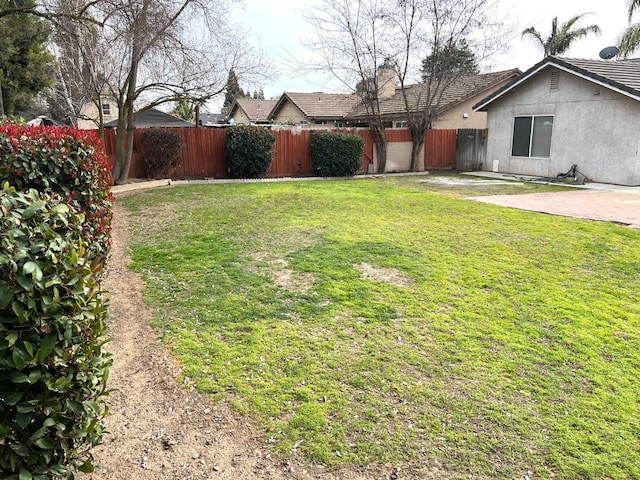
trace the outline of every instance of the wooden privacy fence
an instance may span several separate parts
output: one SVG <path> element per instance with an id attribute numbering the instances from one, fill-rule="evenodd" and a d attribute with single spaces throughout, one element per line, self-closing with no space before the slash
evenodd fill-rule
<path id="1" fill-rule="evenodd" d="M 482 170 L 484 165 L 486 165 L 487 138 L 488 130 L 466 129 L 460 129 L 458 132 L 456 162 L 456 169 L 462 171 L 473 171 Z"/>
<path id="2" fill-rule="evenodd" d="M 224 178 L 229 177 L 224 151 L 225 128 L 172 128 L 171 131 L 181 135 L 183 146 L 180 165 L 172 174 L 172 178 Z M 271 132 L 276 138 L 273 162 L 267 176 L 309 176 L 315 174 L 310 157 L 310 130 L 290 129 L 292 130 L 275 130 Z M 428 130 L 425 140 L 424 167 L 427 170 L 456 168 L 456 130 Z M 134 149 L 129 178 L 147 178 L 148 174 L 142 158 L 140 138 L 144 129 L 136 129 L 134 136 Z M 374 153 L 374 142 L 372 133 L 367 129 L 359 129 L 353 132 L 365 139 L 365 148 L 362 160 L 361 174 L 370 171 L 369 166 L 373 165 Z M 105 130 L 104 145 L 110 163 L 115 164 L 115 129 Z M 410 132 L 406 129 L 387 130 L 387 142 L 411 142 Z"/>

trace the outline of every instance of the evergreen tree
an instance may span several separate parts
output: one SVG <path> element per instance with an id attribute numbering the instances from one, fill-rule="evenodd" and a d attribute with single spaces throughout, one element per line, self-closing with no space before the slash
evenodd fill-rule
<path id="1" fill-rule="evenodd" d="M 177 102 L 175 107 L 172 113 L 176 116 L 185 120 L 189 122 L 195 122 L 196 107 L 196 103 L 185 99 L 184 99 Z"/>
<path id="2" fill-rule="evenodd" d="M 238 78 L 233 68 L 229 72 L 226 86 L 226 90 L 225 97 L 223 105 L 223 110 L 228 110 L 237 98 L 243 98 L 245 95 L 243 91 L 239 85 Z"/>
<path id="3" fill-rule="evenodd" d="M 443 78 L 448 77 L 452 78 L 457 77 L 462 74 L 478 74 L 479 72 L 476 56 L 467 44 L 466 40 L 463 39 L 456 43 L 448 44 L 436 49 L 422 61 L 421 76 L 423 82 L 427 82 L 429 78 Z"/>
<path id="4" fill-rule="evenodd" d="M 50 33 L 50 29 L 46 21 L 36 16 L 26 13 L 14 13 L 0 18 L 0 91 L 2 95 L 2 103 L 5 115 L 14 115 L 26 110 L 32 105 L 37 94 L 51 86 L 55 80 L 55 61 L 53 55 L 47 50 L 45 45 Z M 32 8 L 35 4 L 35 0 L 0 0 L 0 12 L 15 7 Z"/>

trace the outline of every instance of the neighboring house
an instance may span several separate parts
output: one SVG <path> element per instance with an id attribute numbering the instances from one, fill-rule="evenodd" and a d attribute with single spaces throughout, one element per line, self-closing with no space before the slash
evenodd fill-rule
<path id="1" fill-rule="evenodd" d="M 265 124 L 269 123 L 268 117 L 276 103 L 276 100 L 271 100 L 240 98 L 234 101 L 229 111 L 229 122 L 233 119 L 233 123 L 238 125 L 259 124 Z"/>
<path id="2" fill-rule="evenodd" d="M 326 129 L 341 128 L 345 126 L 345 117 L 360 102 L 360 96 L 353 94 L 303 93 L 285 92 L 277 102 L 269 116 L 269 120 L 275 124 L 303 125 L 307 129 Z"/>
<path id="3" fill-rule="evenodd" d="M 577 170 L 591 181 L 627 185 L 640 185 L 640 59 L 609 61 L 547 57 L 510 83 L 478 103 L 473 109 L 488 112 L 487 163 L 483 169 L 512 174 L 551 177 L 569 170 L 572 164 L 577 164 Z"/>
<path id="4" fill-rule="evenodd" d="M 102 111 L 102 119 L 104 124 L 118 118 L 118 108 L 116 100 L 105 97 L 99 101 L 86 103 L 82 106 L 78 117 L 77 124 L 77 129 L 94 129 L 98 128 L 100 119 L 99 112 L 101 108 Z"/>
<path id="5" fill-rule="evenodd" d="M 153 108 L 150 108 L 136 113 L 136 128 L 184 128 L 195 127 L 195 124 L 186 121 L 180 118 Z M 117 128 L 117 118 L 114 120 L 104 124 L 105 128 Z"/>
<path id="6" fill-rule="evenodd" d="M 499 89 L 522 73 L 519 68 L 491 73 L 470 75 L 463 75 L 448 83 L 443 91 L 431 96 L 438 100 L 432 118 L 431 127 L 435 129 L 486 129 L 486 114 L 482 112 L 474 112 L 472 107 L 481 99 Z M 407 116 L 402 89 L 395 86 L 395 76 L 392 71 L 388 73 L 379 71 L 378 85 L 385 84 L 377 94 L 381 116 L 386 122 L 388 128 L 407 128 Z M 406 86 L 409 107 L 426 108 L 426 101 L 428 84 L 422 83 Z M 345 119 L 352 124 L 366 125 L 368 114 L 365 106 L 361 104 L 348 114 Z M 394 80 L 393 82 L 381 80 L 385 75 Z"/>
<path id="7" fill-rule="evenodd" d="M 216 126 L 220 125 L 224 123 L 226 119 L 225 115 L 221 113 L 200 113 L 200 126 L 204 126 L 207 127 L 212 126 Z"/>

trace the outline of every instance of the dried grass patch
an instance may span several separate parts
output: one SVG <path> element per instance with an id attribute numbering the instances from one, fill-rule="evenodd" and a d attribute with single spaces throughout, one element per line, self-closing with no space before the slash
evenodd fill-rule
<path id="1" fill-rule="evenodd" d="M 365 279 L 387 283 L 394 286 L 409 287 L 413 285 L 414 281 L 399 270 L 395 268 L 383 267 L 378 267 L 365 262 L 354 266 L 362 273 L 362 277 Z"/>

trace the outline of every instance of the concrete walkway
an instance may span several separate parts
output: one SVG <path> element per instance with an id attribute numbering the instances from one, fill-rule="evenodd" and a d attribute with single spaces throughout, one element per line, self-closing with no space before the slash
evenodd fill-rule
<path id="1" fill-rule="evenodd" d="M 526 210 L 570 217 L 617 223 L 640 229 L 640 187 L 633 187 L 593 183 L 580 186 L 574 186 L 576 190 L 571 191 L 524 194 L 520 195 L 502 195 L 475 197 L 469 197 L 470 200 Z M 534 176 L 530 179 L 517 176 L 488 172 L 474 172 L 469 175 L 489 178 L 516 181 L 536 181 Z"/>

